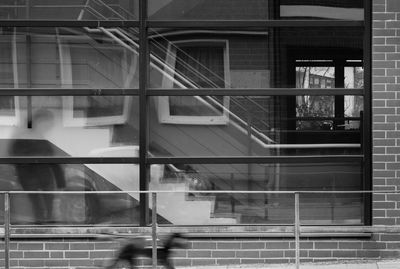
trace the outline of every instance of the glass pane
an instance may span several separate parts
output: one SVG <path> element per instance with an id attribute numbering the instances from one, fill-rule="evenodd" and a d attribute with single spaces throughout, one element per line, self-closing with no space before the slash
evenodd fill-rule
<path id="1" fill-rule="evenodd" d="M 363 67 L 359 66 L 353 66 L 351 67 L 345 67 L 344 71 L 345 73 L 345 88 L 364 88 L 364 71 Z M 345 117 L 359 117 L 364 109 L 364 102 L 362 96 L 345 96 L 344 103 L 344 111 Z M 346 129 L 351 129 L 358 128 L 359 122 L 351 120 L 349 120 L 346 126 Z"/>
<path id="2" fill-rule="evenodd" d="M 345 76 L 345 88 L 363 88 L 364 86 L 364 68 L 361 66 L 347 66 L 344 68 Z"/>
<path id="3" fill-rule="evenodd" d="M 133 96 L 41 96 L 27 97 L 23 96 L 15 97 L 2 96 L 0 105 L 4 105 L 4 109 L 0 109 L 0 119 L 2 119 L 0 126 L 0 156 L 56 156 L 61 157 L 66 156 L 119 157 L 138 157 L 138 98 Z"/>
<path id="4" fill-rule="evenodd" d="M 2 164 L 0 168 L 4 179 L 0 181 L 0 191 L 37 191 L 41 193 L 20 193 L 11 195 L 11 218 L 12 224 L 66 225 L 98 224 L 103 225 L 139 225 L 139 183 L 139 164 L 14 164 Z M 150 183 L 158 182 L 164 173 L 164 165 L 151 165 Z M 172 223 L 159 211 L 158 218 L 158 224 L 168 224 Z M 56 194 L 46 193 L 46 191 L 67 191 L 62 194 Z M 4 205 L 0 203 L 0 217 L 4 215 Z M 76 193 L 78 191 L 86 191 L 86 193 Z M 110 193 L 94 193 L 106 191 Z M 75 193 L 67 193 L 71 190 Z M 0 219 L 1 224 L 4 219 Z M 114 191 L 119 193 L 112 193 Z"/>
<path id="5" fill-rule="evenodd" d="M 272 2 L 280 2 L 279 13 L 281 19 L 308 19 L 312 18 L 327 19 L 352 20 L 364 20 L 364 0 L 321 0 L 317 1 L 311 0 L 275 0 Z"/>
<path id="6" fill-rule="evenodd" d="M 158 198 L 158 212 L 170 223 L 178 225 L 245 224 L 294 224 L 294 195 L 289 193 L 250 194 L 245 191 L 356 191 L 362 189 L 361 163 L 332 163 L 312 164 L 221 164 L 159 165 L 161 176 L 157 170 L 157 179 L 150 181 L 150 190 L 168 191 L 172 193 L 159 193 Z M 302 223 L 323 224 L 361 224 L 363 220 L 363 200 L 360 194 L 302 194 L 300 198 L 300 211 Z M 227 191 L 227 193 L 210 193 L 206 191 Z M 242 191 L 245 193 L 229 193 L 229 191 Z M 205 193 L 194 192 L 190 191 L 204 191 Z"/>
<path id="7" fill-rule="evenodd" d="M 186 89 L 209 88 L 325 88 L 343 88 L 343 85 L 335 85 L 335 63 L 349 59 L 362 60 L 363 42 L 363 29 L 357 27 L 335 28 L 317 28 L 311 27 L 298 29 L 281 27 L 283 28 L 270 28 L 266 30 L 239 30 L 231 29 L 217 30 L 213 29 L 189 30 L 182 31 L 178 29 L 150 29 L 150 75 L 150 87 L 165 89 L 171 88 Z"/>
<path id="8" fill-rule="evenodd" d="M 138 19 L 138 0 L 75 0 L 71 1 L 59 0 L 2 0 L 0 6 L 0 19 L 21 19 L 44 20 L 129 20 Z"/>
<path id="9" fill-rule="evenodd" d="M 223 108 L 219 106 L 209 106 L 207 103 L 203 102 L 202 98 L 182 96 L 173 96 L 168 98 L 170 114 L 172 116 L 221 116 L 223 112 Z"/>
<path id="10" fill-rule="evenodd" d="M 139 194 L 135 192 L 125 193 L 79 193 L 53 194 L 47 193 L 11 194 L 11 220 L 13 224 L 69 224 L 73 225 L 92 224 L 104 224 L 108 225 L 119 224 L 139 225 Z M 139 187 L 139 166 L 134 164 L 30 164 L 0 165 L 4 178 L 1 182 L 1 190 L 22 191 L 55 191 L 59 190 L 68 191 L 137 191 Z"/>
<path id="11" fill-rule="evenodd" d="M 335 67 L 315 66 L 298 66 L 296 69 L 296 88 L 335 88 Z M 301 118 L 310 118 L 333 117 L 335 116 L 335 96 L 296 96 L 296 117 Z M 305 119 L 296 121 L 296 130 L 316 130 L 320 129 L 325 130 L 331 130 L 333 127 L 333 120 L 303 120 Z M 317 63 L 320 61 L 306 61 L 309 65 L 313 63 Z M 299 64 L 300 61 L 295 61 Z"/>
<path id="12" fill-rule="evenodd" d="M 138 88 L 138 52 L 137 31 L 133 28 L 126 29 L 118 28 L 88 28 L 32 28 L 28 31 L 24 28 L 5 28 L 1 33 L 2 42 L 0 44 L 0 87 L 15 88 L 94 88 L 98 89 L 107 88 Z"/>
<path id="13" fill-rule="evenodd" d="M 335 88 L 335 67 L 309 66 L 297 66 L 296 69 L 296 88 Z"/>
<path id="14" fill-rule="evenodd" d="M 311 18 L 330 19 L 363 20 L 364 9 L 363 8 L 363 0 L 355 0 L 351 1 L 345 0 L 322 0 L 318 1 L 308 0 L 248 0 L 244 1 L 238 0 L 188 0 L 184 1 L 180 0 L 148 0 L 149 12 L 149 18 L 156 20 L 256 20 L 279 19 L 307 19 Z"/>
<path id="15" fill-rule="evenodd" d="M 299 97 L 306 99 L 306 96 L 228 96 L 218 99 L 212 96 L 183 97 L 187 100 L 191 99 L 193 102 L 179 102 L 180 114 L 172 114 L 173 108 L 177 103 L 171 103 L 171 98 L 164 96 L 150 98 L 150 134 L 150 152 L 156 156 L 250 156 L 295 155 L 361 154 L 360 140 L 360 113 L 349 119 L 324 112 L 326 102 L 330 101 L 333 96 L 328 96 L 328 101 L 311 96 L 307 97 L 317 99 L 312 102 L 307 103 L 310 113 L 300 115 L 296 102 Z M 207 114 L 206 111 L 223 111 L 223 113 Z M 351 124 L 352 128 L 343 128 L 343 124 Z M 197 106 L 192 105 L 196 100 Z"/>

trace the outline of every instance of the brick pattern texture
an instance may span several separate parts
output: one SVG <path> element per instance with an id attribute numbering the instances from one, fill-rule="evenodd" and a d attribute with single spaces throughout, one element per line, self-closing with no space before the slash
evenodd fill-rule
<path id="1" fill-rule="evenodd" d="M 295 245 L 293 239 L 240 238 L 206 239 L 201 238 L 189 240 L 188 249 L 176 249 L 173 254 L 174 265 L 186 267 L 193 266 L 255 264 L 282 263 L 294 263 L 294 249 Z M 13 269 L 32 268 L 55 268 L 60 269 L 65 268 L 87 269 L 102 268 L 109 263 L 116 253 L 117 249 L 121 246 L 121 242 L 105 241 L 93 239 L 35 239 L 11 241 L 11 265 Z M 367 239 L 336 239 L 332 238 L 310 239 L 302 239 L 301 244 L 301 262 L 322 262 L 335 261 L 391 258 L 399 256 L 400 242 L 400 235 L 386 234 L 380 234 Z M 138 261 L 138 266 L 142 268 L 151 268 L 151 260 L 143 258 Z M 4 252 L 0 251 L 0 267 L 4 267 Z"/>
<path id="2" fill-rule="evenodd" d="M 397 190 L 400 185 L 400 100 L 400 12 L 392 3 L 394 1 L 382 0 L 373 0 L 373 103 L 373 185 L 375 190 Z M 376 225 L 396 225 L 400 224 L 400 195 L 390 194 L 378 194 L 373 196 L 373 223 Z"/>

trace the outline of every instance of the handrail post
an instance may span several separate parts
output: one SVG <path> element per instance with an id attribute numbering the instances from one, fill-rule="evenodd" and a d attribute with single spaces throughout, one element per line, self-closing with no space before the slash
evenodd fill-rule
<path id="1" fill-rule="evenodd" d="M 7 193 L 4 193 L 4 238 L 5 244 L 4 248 L 5 256 L 5 269 L 9 269 L 10 267 L 10 205 L 9 192 L 5 192 Z"/>
<path id="2" fill-rule="evenodd" d="M 299 198 L 299 194 L 297 191 L 295 194 L 295 230 L 294 228 L 295 236 L 295 259 L 296 269 L 299 269 L 300 267 L 300 208 L 299 204 L 300 202 Z"/>
<path id="3" fill-rule="evenodd" d="M 152 194 L 152 263 L 153 269 L 157 269 L 157 223 L 157 194 L 158 193 L 154 192 Z"/>

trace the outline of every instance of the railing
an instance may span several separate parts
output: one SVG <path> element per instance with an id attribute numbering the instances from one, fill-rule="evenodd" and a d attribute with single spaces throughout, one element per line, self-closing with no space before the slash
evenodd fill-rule
<path id="1" fill-rule="evenodd" d="M 157 241 L 159 226 L 157 222 L 157 196 L 164 193 L 177 193 L 220 194 L 292 194 L 295 198 L 294 208 L 295 216 L 294 225 L 291 225 L 292 229 L 285 229 L 286 232 L 292 233 L 295 241 L 295 264 L 296 268 L 300 268 L 300 238 L 303 232 L 321 232 L 340 233 L 352 231 L 374 233 L 400 233 L 400 226 L 331 226 L 301 226 L 300 215 L 300 194 L 357 194 L 361 195 L 384 194 L 400 194 L 400 191 L 1 191 L 0 195 L 4 195 L 4 236 L 5 268 L 10 269 L 10 240 L 13 236 L 11 228 L 11 215 L 10 196 L 17 194 L 104 194 L 118 194 L 143 193 L 151 195 L 152 206 L 151 223 L 152 253 L 152 260 L 153 268 L 157 268 Z M 142 231 L 150 232 L 144 226 Z M 24 236 L 29 237 L 29 234 L 24 234 Z M 266 231 L 261 228 L 261 232 Z M 87 234 L 89 237 L 94 235 Z"/>

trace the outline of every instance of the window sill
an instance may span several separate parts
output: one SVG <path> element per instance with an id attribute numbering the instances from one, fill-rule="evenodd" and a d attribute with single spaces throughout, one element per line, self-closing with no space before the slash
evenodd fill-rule
<path id="1" fill-rule="evenodd" d="M 63 227 L 49 226 L 44 227 L 22 226 L 15 226 L 11 228 L 11 239 L 42 238 L 96 238 L 125 237 L 143 235 L 151 236 L 152 227 L 113 227 L 109 226 Z M 249 226 L 162 226 L 157 227 L 158 233 L 163 234 L 175 232 L 180 232 L 191 238 L 252 238 L 294 238 L 294 226 L 261 226 L 251 225 Z M 400 227 L 376 226 L 301 226 L 300 238 L 325 238 L 329 237 L 340 238 L 366 238 L 371 237 L 373 233 L 396 233 L 400 232 Z M 0 236 L 4 238 L 4 229 L 0 229 Z"/>

